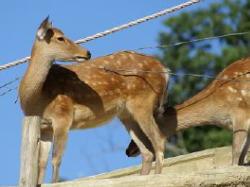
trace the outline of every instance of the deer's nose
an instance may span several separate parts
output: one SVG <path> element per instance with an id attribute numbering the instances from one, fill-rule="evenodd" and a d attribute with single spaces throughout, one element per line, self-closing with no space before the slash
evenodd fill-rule
<path id="1" fill-rule="evenodd" d="M 87 58 L 90 59 L 91 58 L 91 54 L 90 51 L 87 51 Z"/>

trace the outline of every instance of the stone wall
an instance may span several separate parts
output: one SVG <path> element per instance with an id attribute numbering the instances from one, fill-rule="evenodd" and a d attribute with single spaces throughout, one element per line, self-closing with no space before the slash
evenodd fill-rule
<path id="1" fill-rule="evenodd" d="M 82 186 L 87 187 L 93 186 L 98 187 L 150 187 L 154 186 L 159 187 L 171 187 L 176 186 L 180 187 L 207 186 L 218 186 L 222 187 L 227 186 L 242 186 L 250 187 L 250 167 L 244 166 L 231 166 L 232 155 L 231 152 L 231 147 L 219 148 L 211 149 L 179 156 L 173 158 L 165 159 L 163 173 L 159 175 L 138 176 L 140 166 L 131 167 L 95 176 L 84 178 L 62 183 L 41 185 L 44 187 L 78 187 Z"/>

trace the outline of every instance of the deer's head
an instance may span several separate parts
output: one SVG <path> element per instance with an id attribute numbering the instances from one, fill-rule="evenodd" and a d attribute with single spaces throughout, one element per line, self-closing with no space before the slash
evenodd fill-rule
<path id="1" fill-rule="evenodd" d="M 52 23 L 50 22 L 48 16 L 40 25 L 36 34 L 36 39 L 35 43 L 33 47 L 32 54 L 37 53 L 40 55 L 45 56 L 51 60 L 52 61 L 71 61 L 82 62 L 82 61 L 90 59 L 91 55 L 89 51 L 80 46 L 81 45 L 76 44 L 65 36 L 63 32 L 56 28 L 52 27 Z"/>

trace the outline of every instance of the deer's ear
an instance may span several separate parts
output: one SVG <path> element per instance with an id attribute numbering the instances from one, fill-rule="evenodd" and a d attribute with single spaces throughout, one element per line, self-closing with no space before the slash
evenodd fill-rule
<path id="1" fill-rule="evenodd" d="M 52 28 L 52 24 L 49 20 L 49 16 L 44 20 L 43 20 L 39 27 L 36 35 L 39 40 L 44 40 L 48 32 L 48 30 Z"/>

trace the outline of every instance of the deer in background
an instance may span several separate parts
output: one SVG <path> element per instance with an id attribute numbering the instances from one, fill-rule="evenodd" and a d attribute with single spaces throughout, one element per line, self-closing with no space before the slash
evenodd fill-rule
<path id="1" fill-rule="evenodd" d="M 175 106 L 176 107 L 167 107 L 163 115 L 158 117 L 156 120 L 159 125 L 161 130 L 165 137 L 169 137 L 179 131 L 196 126 L 209 125 L 215 125 L 229 129 L 233 131 L 232 160 L 232 165 L 243 165 L 250 142 L 249 130 L 250 124 L 250 58 L 246 58 L 235 62 L 227 67 L 218 75 L 216 79 L 200 92 L 183 103 Z M 132 140 L 125 153 L 129 156 L 135 156 L 139 154 L 139 150 Z"/>
<path id="2" fill-rule="evenodd" d="M 116 116 L 121 120 L 142 154 L 142 165 L 141 174 L 145 175 L 150 172 L 153 159 L 155 155 L 156 161 L 156 166 L 155 173 L 161 173 L 163 163 L 165 138 L 161 132 L 155 121 L 154 114 L 158 112 L 164 101 L 168 78 L 165 74 L 151 74 L 145 72 L 150 70 L 155 71 L 164 71 L 165 69 L 161 63 L 152 57 L 132 52 L 120 52 L 88 61 L 88 62 L 65 66 L 52 64 L 55 61 L 74 61 L 81 62 L 90 58 L 89 52 L 65 37 L 63 33 L 59 29 L 53 28 L 48 18 L 43 21 L 38 29 L 35 41 L 32 49 L 31 60 L 20 84 L 19 92 L 21 107 L 26 116 L 37 115 L 51 122 L 52 125 L 41 125 L 41 141 L 39 161 L 39 179 L 38 183 L 41 184 L 44 176 L 50 148 L 53 140 L 52 162 L 53 172 L 52 181 L 57 183 L 59 175 L 59 169 L 69 130 L 91 128 L 99 126 Z M 133 69 L 135 73 L 133 75 L 123 76 L 118 73 L 105 70 L 105 67 L 126 69 Z M 145 142 L 148 138 L 153 148 L 153 149 L 148 148 Z M 144 72 L 136 70 L 146 70 Z"/>

